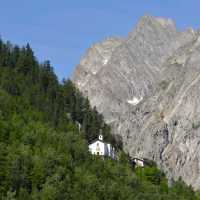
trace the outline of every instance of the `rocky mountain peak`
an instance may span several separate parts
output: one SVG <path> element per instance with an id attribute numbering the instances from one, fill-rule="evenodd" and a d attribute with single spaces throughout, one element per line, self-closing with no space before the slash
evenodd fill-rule
<path id="1" fill-rule="evenodd" d="M 138 26 L 156 26 L 154 27 L 159 26 L 166 28 L 170 28 L 176 30 L 176 26 L 174 21 L 172 19 L 168 18 L 168 19 L 160 17 L 157 17 L 149 15 L 146 15 L 142 17 L 138 23 Z"/>
<path id="2" fill-rule="evenodd" d="M 160 18 L 162 17 L 156 17 L 148 15 L 144 15 L 139 21 L 134 29 L 129 35 L 130 37 L 135 35 L 135 33 L 145 34 L 146 30 L 148 34 L 149 30 L 150 31 L 155 33 L 156 35 L 156 31 L 160 31 L 162 30 L 166 32 L 167 33 L 171 32 L 171 33 L 175 34 L 177 31 L 177 29 L 174 21 L 170 19 Z"/>
<path id="3" fill-rule="evenodd" d="M 182 32 L 177 30 L 175 24 L 172 20 L 149 16 L 143 16 L 132 32 L 125 38 L 110 38 L 103 41 L 92 46 L 87 52 L 76 69 L 73 78 L 74 82 L 84 95 L 88 97 L 92 105 L 96 107 L 99 112 L 102 113 L 107 123 L 111 124 L 113 134 L 119 135 L 123 137 L 124 150 L 128 152 L 132 157 L 138 156 L 144 158 L 155 160 L 160 167 L 167 173 L 170 179 L 177 179 L 181 176 L 186 183 L 191 185 L 196 189 L 200 189 L 200 179 L 197 179 L 200 168 L 199 162 L 200 158 L 200 139 L 198 134 L 200 131 L 200 107 L 199 102 L 200 90 L 199 86 L 200 82 L 200 41 L 199 32 L 191 29 Z"/>

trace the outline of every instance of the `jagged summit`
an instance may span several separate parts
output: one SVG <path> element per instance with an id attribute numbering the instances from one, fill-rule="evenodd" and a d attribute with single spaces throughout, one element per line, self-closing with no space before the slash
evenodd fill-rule
<path id="1" fill-rule="evenodd" d="M 118 134 L 122 136 L 125 150 L 133 157 L 137 156 L 155 160 L 161 168 L 167 172 L 169 178 L 177 179 L 181 176 L 186 183 L 190 184 L 196 189 L 200 189 L 200 179 L 197 179 L 199 172 L 200 149 L 199 145 L 200 141 L 198 134 L 200 131 L 200 107 L 199 102 L 200 90 L 199 86 L 200 82 L 200 39 L 200 33 L 190 28 L 183 32 L 177 30 L 175 23 L 171 20 L 157 17 L 147 16 L 143 16 L 127 38 L 119 39 L 110 39 L 94 45 L 90 48 L 77 67 L 74 74 L 73 81 L 86 97 L 88 97 L 92 105 L 96 107 L 104 116 L 107 123 L 111 125 L 114 134 Z"/>
<path id="2" fill-rule="evenodd" d="M 139 22 L 138 25 L 161 25 L 163 27 L 167 28 L 171 28 L 176 29 L 176 27 L 175 22 L 171 19 L 168 18 L 168 19 L 160 17 L 157 17 L 149 15 L 146 15 L 142 17 Z"/>
<path id="3" fill-rule="evenodd" d="M 147 30 L 148 28 L 149 30 L 151 29 L 152 31 L 158 29 L 167 29 L 167 32 L 171 31 L 173 32 L 177 32 L 177 29 L 175 23 L 172 19 L 167 19 L 160 17 L 155 17 L 150 15 L 146 15 L 142 17 L 141 17 L 139 21 L 136 26 L 130 34 L 129 34 L 130 36 L 136 32 L 140 32 L 141 30 L 141 33 Z"/>

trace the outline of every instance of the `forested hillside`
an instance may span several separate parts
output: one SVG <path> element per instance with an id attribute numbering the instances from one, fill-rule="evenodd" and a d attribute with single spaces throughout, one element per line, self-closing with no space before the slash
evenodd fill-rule
<path id="1" fill-rule="evenodd" d="M 199 199 L 197 194 L 189 187 L 180 181 L 173 184 L 170 189 L 167 185 L 167 181 L 164 174 L 153 165 L 142 169 L 134 169 L 129 162 L 129 158 L 121 150 L 122 146 L 119 138 L 113 138 L 110 133 L 110 128 L 105 124 L 102 116 L 98 114 L 95 108 L 91 108 L 88 99 L 83 98 L 81 94 L 74 86 L 70 80 L 65 80 L 60 84 L 49 61 L 40 64 L 35 57 L 33 52 L 29 45 L 22 48 L 0 40 L 0 199 L 5 200 L 66 200 L 86 200 L 90 199 L 113 200 L 133 199 L 142 200 L 189 199 L 187 200 Z M 93 156 L 88 153 L 88 143 L 95 138 L 101 131 L 106 140 L 111 142 L 119 150 L 119 160 L 115 161 L 108 159 L 103 159 Z"/>

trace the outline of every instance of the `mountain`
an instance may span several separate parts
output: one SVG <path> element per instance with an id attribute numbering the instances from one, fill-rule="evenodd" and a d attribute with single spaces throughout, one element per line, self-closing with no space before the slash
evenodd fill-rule
<path id="1" fill-rule="evenodd" d="M 150 200 L 154 199 L 163 200 L 199 200 L 200 196 L 190 187 L 189 187 L 182 181 L 173 182 L 172 187 L 168 187 L 167 180 L 164 173 L 156 167 L 155 163 L 151 161 L 144 161 L 149 164 L 142 168 L 135 168 L 128 155 L 121 151 L 120 146 L 110 133 L 110 128 L 104 121 L 102 115 L 99 114 L 96 109 L 92 109 L 87 98 L 84 98 L 79 91 L 70 80 L 66 80 L 61 83 L 58 80 L 49 61 L 42 63 L 38 62 L 29 44 L 23 47 L 13 45 L 9 42 L 5 43 L 0 38 L 0 200 L 7 200 L 96 200 L 100 200 L 104 199 L 109 200 Z M 88 143 L 97 138 L 100 133 L 104 134 L 104 140 L 112 143 L 117 151 L 117 160 L 113 160 L 108 157 L 101 157 L 89 154 Z"/>
<path id="2" fill-rule="evenodd" d="M 109 38 L 92 46 L 81 60 L 72 77 L 73 81 L 86 98 L 88 97 L 92 106 L 102 113 L 106 121 L 112 128 L 112 134 L 121 136 L 123 141 L 124 150 L 133 157 L 141 157 L 156 161 L 159 167 L 165 171 L 170 180 L 178 180 L 180 176 L 188 185 L 192 185 L 196 189 L 200 189 L 200 180 L 199 176 L 200 168 L 200 105 L 199 101 L 200 93 L 200 32 L 191 28 L 184 31 L 177 30 L 175 23 L 170 19 L 161 18 L 149 16 L 144 16 L 126 38 Z"/>

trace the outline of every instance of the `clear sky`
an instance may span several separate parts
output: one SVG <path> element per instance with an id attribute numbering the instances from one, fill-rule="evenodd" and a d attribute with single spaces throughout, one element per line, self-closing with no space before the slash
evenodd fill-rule
<path id="1" fill-rule="evenodd" d="M 29 42 L 40 61 L 46 60 L 50 60 L 55 69 L 56 73 L 60 79 L 69 77 L 89 46 L 95 42 L 100 41 L 109 36 L 126 36 L 133 28 L 141 16 L 147 14 L 172 18 L 176 23 L 179 29 L 183 29 L 189 27 L 200 28 L 200 0 L 0 0 L 0 35 L 5 40 L 9 40 L 14 43 L 23 45 Z"/>

